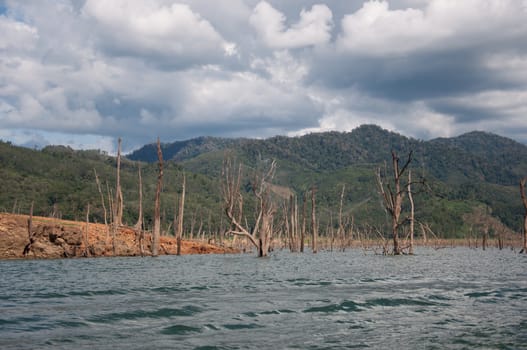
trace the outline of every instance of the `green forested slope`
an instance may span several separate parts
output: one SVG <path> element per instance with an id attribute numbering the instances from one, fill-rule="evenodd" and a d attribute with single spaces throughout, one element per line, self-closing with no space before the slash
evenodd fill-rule
<path id="1" fill-rule="evenodd" d="M 346 186 L 344 210 L 347 219 L 358 227 L 377 227 L 383 230 L 387 220 L 376 189 L 375 174 L 376 169 L 390 163 L 392 148 L 404 159 L 411 149 L 415 154 L 411 167 L 415 177 L 425 177 L 428 187 L 416 188 L 417 219 L 428 224 L 438 233 L 444 236 L 462 235 L 471 228 L 465 217 L 479 206 L 514 230 L 520 231 L 522 208 L 517 187 L 519 179 L 527 174 L 527 147 L 512 140 L 488 133 L 474 132 L 454 138 L 426 141 L 416 140 L 367 124 L 348 133 L 334 132 L 311 134 L 300 137 L 287 137 L 279 136 L 263 140 L 245 139 L 228 139 L 205 137 L 163 145 L 164 158 L 168 159 L 162 199 L 165 227 L 172 221 L 176 195 L 179 191 L 183 169 L 187 174 L 187 204 L 185 225 L 189 231 L 192 222 L 196 228 L 202 222 L 203 229 L 216 229 L 222 221 L 220 190 L 219 184 L 223 159 L 227 155 L 234 157 L 244 164 L 247 177 L 243 184 L 245 193 L 250 199 L 250 175 L 267 160 L 276 159 L 278 167 L 274 183 L 288 188 L 298 195 L 300 203 L 304 193 L 314 185 L 317 189 L 317 200 L 321 229 L 323 233 L 330 222 L 335 226 L 342 186 Z M 76 151 L 63 147 L 49 147 L 41 151 L 15 147 L 6 143 L 0 143 L 0 210 L 11 211 L 16 202 L 17 210 L 27 211 L 31 201 L 35 201 L 35 212 L 45 215 L 51 213 L 55 203 L 65 218 L 82 218 L 89 202 L 95 220 L 102 221 L 102 211 L 93 171 L 94 167 L 99 174 L 106 196 L 106 183 L 113 189 L 115 178 L 115 159 L 97 151 Z M 155 147 L 151 143 L 127 156 L 130 160 L 123 161 L 122 178 L 125 201 L 125 222 L 135 223 L 137 212 L 137 167 L 140 162 L 143 169 L 146 219 L 150 220 L 157 172 Z"/>

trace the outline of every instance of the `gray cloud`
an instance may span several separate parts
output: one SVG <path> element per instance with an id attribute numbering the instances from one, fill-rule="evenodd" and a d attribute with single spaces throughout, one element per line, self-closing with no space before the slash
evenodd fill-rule
<path id="1" fill-rule="evenodd" d="M 112 151 L 111 140 L 121 135 L 130 149 L 160 137 L 164 142 L 204 135 L 259 137 L 327 130 L 349 130 L 363 123 L 374 123 L 405 134 L 422 138 L 454 135 L 474 129 L 494 131 L 527 143 L 527 110 L 524 104 L 527 93 L 527 3 L 516 0 L 467 1 L 421 0 L 378 1 L 254 0 L 143 0 L 133 1 L 74 0 L 52 1 L 43 0 L 36 2 L 7 1 L 0 10 L 0 93 L 0 137 L 20 143 L 64 143 L 79 147 L 90 147 L 100 142 L 102 148 Z"/>

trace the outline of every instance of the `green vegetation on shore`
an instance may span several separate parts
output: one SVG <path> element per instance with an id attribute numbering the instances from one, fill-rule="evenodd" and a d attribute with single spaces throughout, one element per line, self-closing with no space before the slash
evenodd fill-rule
<path id="1" fill-rule="evenodd" d="M 264 140 L 242 139 L 226 139 L 206 137 L 162 145 L 166 163 L 162 199 L 162 221 L 166 230 L 172 221 L 183 170 L 187 173 L 187 200 L 185 212 L 185 231 L 216 231 L 227 222 L 223 216 L 220 189 L 221 166 L 226 153 L 235 157 L 246 166 L 247 174 L 244 185 L 246 192 L 250 191 L 250 170 L 271 158 L 277 160 L 277 171 L 274 183 L 290 190 L 297 195 L 300 202 L 304 193 L 313 186 L 317 186 L 317 207 L 321 235 L 336 222 L 342 186 L 346 186 L 343 213 L 357 228 L 374 227 L 385 232 L 388 219 L 380 201 L 375 182 L 375 170 L 390 161 L 392 148 L 402 156 L 414 150 L 414 160 L 411 165 L 413 173 L 426 179 L 427 186 L 416 190 L 416 220 L 426 224 L 442 238 L 461 237 L 472 232 L 485 221 L 501 222 L 507 229 L 519 232 L 521 228 L 523 209 L 518 190 L 518 180 L 527 174 L 527 146 L 493 134 L 473 132 L 458 137 L 419 141 L 366 124 L 348 133 L 333 132 L 313 134 L 292 138 L 280 136 Z M 0 142 L 0 211 L 27 213 L 33 200 L 36 215 L 50 216 L 54 213 L 66 219 L 83 219 L 89 202 L 92 221 L 103 222 L 103 213 L 94 173 L 96 168 L 106 198 L 107 186 L 112 192 L 115 185 L 115 158 L 98 151 L 77 151 L 61 146 L 52 146 L 39 150 L 27 149 Z M 138 202 L 137 168 L 140 162 L 143 173 L 145 223 L 150 228 L 157 172 L 155 145 L 147 145 L 122 160 L 121 179 L 124 201 L 124 223 L 133 224 L 137 220 Z M 249 209 L 253 203 L 249 195 L 246 202 Z"/>

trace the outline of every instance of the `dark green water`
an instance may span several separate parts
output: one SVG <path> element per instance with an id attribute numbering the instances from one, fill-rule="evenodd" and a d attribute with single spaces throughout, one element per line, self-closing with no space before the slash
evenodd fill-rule
<path id="1" fill-rule="evenodd" d="M 454 249 L 419 249 L 416 256 L 390 257 L 366 255 L 360 250 L 341 253 L 297 254 L 279 252 L 264 260 L 248 255 L 188 256 L 180 257 L 87 259 L 40 261 L 0 261 L 0 349 L 7 349 L 155 349 L 347 349 L 351 348 L 398 349 L 512 349 L 527 348 L 527 257 L 510 251 L 486 250 Z"/>

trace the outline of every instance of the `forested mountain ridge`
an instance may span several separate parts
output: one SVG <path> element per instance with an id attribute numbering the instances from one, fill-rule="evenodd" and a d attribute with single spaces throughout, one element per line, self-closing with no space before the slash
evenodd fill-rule
<path id="1" fill-rule="evenodd" d="M 278 166 L 274 182 L 301 198 L 309 188 L 316 185 L 321 232 L 334 223 L 342 187 L 345 186 L 344 212 L 356 226 L 381 227 L 386 224 L 386 215 L 381 205 L 375 182 L 375 173 L 379 167 L 390 166 L 391 151 L 395 150 L 403 162 L 413 150 L 412 170 L 415 177 L 424 177 L 428 186 L 416 192 L 417 217 L 420 221 L 428 224 L 439 234 L 445 236 L 459 236 L 473 230 L 476 224 L 474 212 L 499 221 L 519 233 L 522 209 L 518 188 L 518 180 L 527 174 L 527 146 L 494 134 L 473 132 L 452 138 L 440 138 L 428 141 L 417 140 L 371 125 L 364 125 L 350 132 L 335 132 L 315 133 L 297 137 L 278 136 L 266 139 L 232 139 L 204 137 L 161 145 L 166 163 L 162 200 L 163 218 L 167 230 L 172 223 L 176 196 L 179 192 L 183 170 L 187 173 L 187 192 L 188 208 L 185 212 L 185 230 L 213 230 L 227 222 L 223 217 L 220 187 L 222 162 L 226 155 L 234 157 L 246 166 L 246 176 L 270 159 L 276 159 Z M 77 151 L 61 146 L 51 146 L 39 151 L 23 148 L 0 142 L 0 210 L 27 212 L 31 201 L 35 202 L 36 214 L 49 215 L 58 209 L 64 218 L 83 218 L 87 205 L 91 204 L 92 219 L 102 223 L 102 204 L 95 181 L 94 168 L 101 180 L 104 197 L 111 196 L 115 183 L 115 158 L 98 151 Z M 132 223 L 136 220 L 138 195 L 137 176 L 138 166 L 142 167 L 145 198 L 145 217 L 147 224 L 151 219 L 157 169 L 155 146 L 151 144 L 133 152 L 123 160 L 121 178 L 125 202 L 125 222 Z M 250 181 L 248 177 L 243 184 L 246 194 L 250 196 Z"/>
<path id="2" fill-rule="evenodd" d="M 363 164 L 379 164 L 389 159 L 392 149 L 402 155 L 412 150 L 414 154 L 414 167 L 426 170 L 435 177 L 444 181 L 456 183 L 463 177 L 467 180 L 476 179 L 496 184 L 510 185 L 517 184 L 519 178 L 527 174 L 527 146 L 510 139 L 486 132 L 472 132 L 451 138 L 439 138 L 428 141 L 417 140 L 386 130 L 374 125 L 363 125 L 350 132 L 334 132 L 314 133 L 296 137 L 277 136 L 266 139 L 229 139 L 204 137 L 161 145 L 167 160 L 187 161 L 206 153 L 235 149 L 251 162 L 259 158 L 271 158 L 287 160 L 308 169 L 318 171 L 330 171 Z M 143 147 L 129 154 L 129 160 L 156 161 L 154 143 Z"/>

